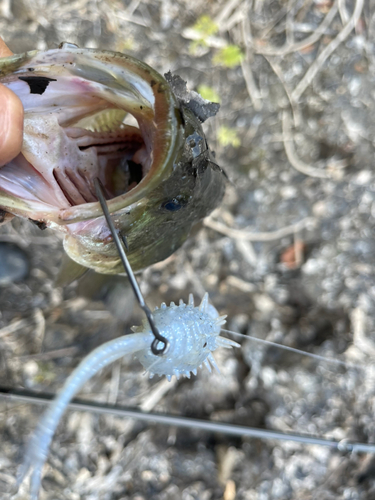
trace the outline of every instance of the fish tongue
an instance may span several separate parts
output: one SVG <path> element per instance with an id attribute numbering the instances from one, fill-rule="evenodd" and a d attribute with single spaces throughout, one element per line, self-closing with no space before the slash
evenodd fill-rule
<path id="1" fill-rule="evenodd" d="M 44 208 L 49 207 L 57 207 L 59 202 L 56 197 L 56 193 L 51 188 L 47 181 L 41 176 L 25 158 L 21 153 L 15 159 L 0 169 L 0 204 L 7 206 L 6 199 L 2 199 L 2 192 L 12 195 L 19 199 L 35 202 L 35 207 L 42 205 Z"/>

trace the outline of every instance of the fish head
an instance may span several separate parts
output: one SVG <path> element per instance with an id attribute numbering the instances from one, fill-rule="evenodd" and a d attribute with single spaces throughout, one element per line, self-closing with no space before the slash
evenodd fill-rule
<path id="1" fill-rule="evenodd" d="M 226 179 L 210 152 L 201 124 L 204 118 L 196 111 L 210 105 L 181 89 L 182 80 L 166 74 L 167 80 L 146 64 L 127 55 L 113 52 L 79 48 L 70 44 L 62 44 L 59 49 L 29 52 L 0 60 L 0 81 L 19 96 L 25 108 L 24 139 L 21 154 L 0 169 L 0 211 L 28 218 L 43 226 L 59 231 L 64 235 L 64 248 L 70 258 L 79 264 L 102 273 L 114 274 L 124 271 L 96 195 L 94 181 L 98 178 L 104 187 L 107 203 L 116 228 L 128 239 L 128 258 L 135 271 L 166 258 L 182 245 L 194 224 L 207 215 L 222 200 Z"/>

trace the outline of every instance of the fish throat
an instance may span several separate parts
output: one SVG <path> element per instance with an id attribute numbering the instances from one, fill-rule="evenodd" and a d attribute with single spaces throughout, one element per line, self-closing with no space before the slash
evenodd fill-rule
<path id="1" fill-rule="evenodd" d="M 84 119 L 73 125 L 65 127 L 60 133 L 64 134 L 69 157 L 76 160 L 66 165 L 62 159 L 62 165 L 54 166 L 53 171 L 54 180 L 53 189 L 60 190 L 70 206 L 97 201 L 94 186 L 94 179 L 99 178 L 105 188 L 107 199 L 111 199 L 128 192 L 138 185 L 149 171 L 152 160 L 152 141 L 148 138 L 152 137 L 152 120 L 148 125 L 148 133 L 143 136 L 139 126 L 130 124 L 125 122 L 134 122 L 135 118 L 127 113 L 117 109 L 106 109 Z"/>

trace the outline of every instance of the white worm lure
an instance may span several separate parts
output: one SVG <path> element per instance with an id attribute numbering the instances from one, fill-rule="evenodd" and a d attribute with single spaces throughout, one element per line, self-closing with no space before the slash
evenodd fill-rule
<path id="1" fill-rule="evenodd" d="M 26 475 L 31 472 L 30 489 L 30 500 L 37 500 L 41 481 L 42 468 L 47 458 L 49 447 L 58 424 L 70 401 L 88 380 L 104 367 L 127 354 L 134 354 L 152 378 L 154 374 L 167 376 L 169 381 L 174 374 L 179 379 L 181 375 L 190 378 L 191 373 L 196 374 L 198 368 L 204 364 L 211 373 L 211 365 L 218 370 L 212 352 L 219 347 L 229 348 L 240 347 L 236 342 L 219 336 L 221 327 L 225 322 L 226 316 L 220 316 L 215 308 L 210 304 L 207 292 L 198 307 L 194 306 L 194 296 L 190 293 L 187 305 L 181 299 L 178 306 L 171 302 L 169 307 L 164 303 L 153 312 L 155 324 L 164 337 L 168 339 L 170 345 L 166 354 L 161 356 L 154 355 L 151 350 L 151 343 L 154 338 L 147 320 L 143 320 L 142 326 L 132 327 L 133 333 L 108 342 L 98 347 L 83 360 L 68 378 L 59 394 L 44 414 L 28 444 L 24 461 L 19 471 L 18 484 L 22 482 Z"/>

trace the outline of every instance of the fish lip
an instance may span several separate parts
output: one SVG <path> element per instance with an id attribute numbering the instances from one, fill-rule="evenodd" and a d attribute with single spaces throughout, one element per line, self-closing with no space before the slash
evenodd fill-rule
<path id="1" fill-rule="evenodd" d="M 126 193 L 108 200 L 108 208 L 111 213 L 116 212 L 147 199 L 147 194 L 173 172 L 173 160 L 183 140 L 183 127 L 179 112 L 179 106 L 178 101 L 166 80 L 158 73 L 145 63 L 130 56 L 115 52 L 92 49 L 82 49 L 71 46 L 62 46 L 61 48 L 48 51 L 49 55 L 58 54 L 61 50 L 75 58 L 82 56 L 87 58 L 89 55 L 100 62 L 108 62 L 125 66 L 148 83 L 151 88 L 155 100 L 154 105 L 154 113 L 155 131 L 153 149 L 153 159 L 149 170 L 145 176 L 138 185 Z M 57 208 L 48 213 L 48 221 L 62 226 L 97 218 L 103 216 L 99 201 L 72 206 L 68 208 Z M 10 74 L 16 74 L 24 71 L 31 60 L 38 62 L 38 55 L 47 52 L 34 50 L 20 55 L 15 55 L 2 59 L 0 66 L 0 77 L 5 77 Z M 29 216 L 28 203 L 21 200 L 19 211 L 20 215 Z M 40 217 L 34 217 L 40 220 L 44 220 L 44 210 Z M 16 197 L 9 195 L 10 203 L 14 205 L 11 199 Z"/>

